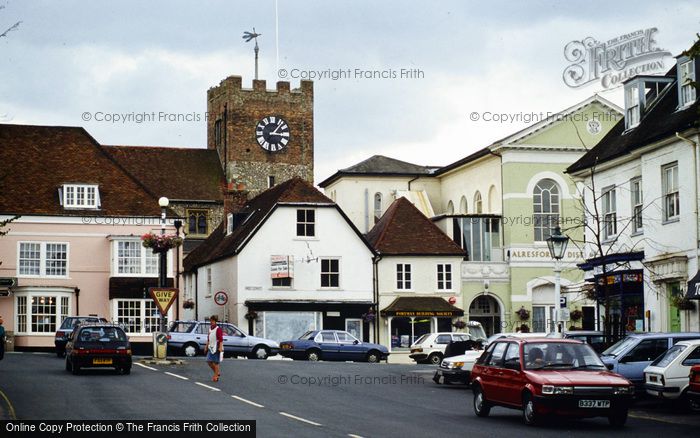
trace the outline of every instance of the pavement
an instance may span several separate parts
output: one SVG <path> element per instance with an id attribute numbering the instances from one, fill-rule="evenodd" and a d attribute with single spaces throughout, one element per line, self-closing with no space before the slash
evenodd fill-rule
<path id="1" fill-rule="evenodd" d="M 8 398 L 8 404 L 0 398 L 4 410 L 11 406 L 18 419 L 49 420 L 71 419 L 132 420 L 166 420 L 201 419 L 256 420 L 258 437 L 294 436 L 313 437 L 498 436 L 539 437 L 551 435 L 572 437 L 593 435 L 648 436 L 696 436 L 700 426 L 699 414 L 682 414 L 665 405 L 649 403 L 635 407 L 625 428 L 612 431 L 604 418 L 580 420 L 559 419 L 538 428 L 524 427 L 519 411 L 494 408 L 488 418 L 478 418 L 472 413 L 472 392 L 461 385 L 436 385 L 431 379 L 435 367 L 427 365 L 380 364 L 275 360 L 225 359 L 222 364 L 222 376 L 219 382 L 211 382 L 211 372 L 202 358 L 184 358 L 181 365 L 158 366 L 135 363 L 130 375 L 118 375 L 109 370 L 89 370 L 78 376 L 65 372 L 63 360 L 49 354 L 7 354 L 0 364 L 0 390 Z"/>

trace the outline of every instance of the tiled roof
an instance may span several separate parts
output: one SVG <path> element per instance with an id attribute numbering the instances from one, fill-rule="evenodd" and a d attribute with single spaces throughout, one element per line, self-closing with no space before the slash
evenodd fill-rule
<path id="1" fill-rule="evenodd" d="M 424 215 L 407 199 L 401 197 L 392 203 L 376 225 L 370 230 L 366 237 L 372 246 L 382 255 L 443 255 L 466 256 L 466 252 L 444 233 L 430 220 Z"/>
<path id="2" fill-rule="evenodd" d="M 619 121 L 595 147 L 591 149 L 577 161 L 567 168 L 567 173 L 574 173 L 627 154 L 646 145 L 674 135 L 687 129 L 699 126 L 698 101 L 677 112 L 678 103 L 677 80 L 668 85 L 657 102 L 652 104 L 651 108 L 642 118 L 638 126 L 625 133 L 625 118 Z M 675 66 L 665 75 L 676 79 L 676 67 Z"/>
<path id="3" fill-rule="evenodd" d="M 165 196 L 173 200 L 194 200 L 223 201 L 221 186 L 225 181 L 223 171 L 216 150 L 210 149 L 192 148 L 126 146 L 105 146 L 102 148 L 111 155 L 129 172 L 148 187 L 150 191 L 160 196 Z"/>
<path id="4" fill-rule="evenodd" d="M 137 180 L 128 174 L 84 129 L 77 127 L 64 127 L 0 124 L 0 197 L 0 212 L 4 214 L 85 216 L 105 215 L 114 216 L 160 216 L 160 211 L 156 196 Z M 101 206 L 100 210 L 65 210 L 59 203 L 58 188 L 66 183 L 98 184 Z"/>
<path id="5" fill-rule="evenodd" d="M 375 155 L 365 160 L 348 168 L 338 170 L 337 172 L 319 184 L 322 188 L 327 186 L 342 176 L 355 175 L 363 175 L 400 176 L 423 175 L 430 175 L 438 167 L 417 165 L 380 155 Z"/>
<path id="6" fill-rule="evenodd" d="M 184 259 L 183 265 L 187 271 L 195 268 L 238 253 L 276 207 L 280 204 L 300 204 L 309 203 L 333 208 L 337 208 L 333 202 L 315 188 L 308 182 L 299 177 L 295 177 L 263 192 L 247 202 L 240 212 L 250 214 L 239 226 L 235 227 L 231 235 L 226 235 L 225 220 L 207 238 Z"/>

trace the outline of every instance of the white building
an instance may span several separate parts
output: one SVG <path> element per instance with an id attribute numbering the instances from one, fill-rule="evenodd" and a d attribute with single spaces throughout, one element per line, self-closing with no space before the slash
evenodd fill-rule
<path id="1" fill-rule="evenodd" d="M 604 302 L 604 285 L 607 280 L 614 329 L 621 331 L 698 331 L 700 326 L 695 286 L 697 282 L 700 224 L 698 216 L 700 158 L 698 128 L 699 113 L 696 89 L 688 81 L 697 81 L 698 61 L 681 55 L 675 67 L 664 76 L 637 76 L 625 82 L 625 118 L 595 147 L 569 168 L 568 172 L 580 181 L 579 186 L 584 194 L 588 221 L 586 255 L 588 260 L 582 266 L 589 281 L 596 280 L 599 300 Z M 598 236 L 602 242 L 602 255 L 595 242 Z M 593 208 L 594 197 L 597 204 L 598 222 Z M 604 280 L 603 265 L 609 278 Z M 601 233 L 594 232 L 600 222 Z"/>
<path id="2" fill-rule="evenodd" d="M 196 297 L 197 314 L 200 318 L 215 314 L 238 325 L 252 334 L 280 341 L 296 338 L 306 331 L 322 328 L 348 330 L 362 340 L 373 339 L 372 325 L 362 319 L 373 304 L 373 250 L 337 205 L 304 180 L 293 178 L 260 194 L 239 208 L 229 206 L 230 197 L 225 200 L 226 219 L 203 243 L 184 259 L 185 285 L 189 295 Z M 222 306 L 214 302 L 217 292 L 224 292 L 229 301 Z"/>

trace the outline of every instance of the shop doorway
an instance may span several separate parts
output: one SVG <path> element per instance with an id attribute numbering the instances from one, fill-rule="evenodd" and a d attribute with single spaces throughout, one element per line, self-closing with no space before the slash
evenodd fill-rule
<path id="1" fill-rule="evenodd" d="M 501 331 L 501 310 L 498 301 L 490 295 L 479 295 L 471 303 L 469 309 L 469 321 L 476 321 L 482 324 L 487 336 L 490 336 Z"/>

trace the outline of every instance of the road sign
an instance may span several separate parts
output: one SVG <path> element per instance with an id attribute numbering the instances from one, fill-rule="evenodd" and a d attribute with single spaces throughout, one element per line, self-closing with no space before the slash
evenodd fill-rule
<path id="1" fill-rule="evenodd" d="M 570 320 L 570 310 L 567 308 L 562 308 L 560 311 L 560 320 L 565 322 Z"/>
<path id="2" fill-rule="evenodd" d="M 563 308 L 567 307 L 567 297 L 561 296 L 560 299 L 560 307 Z"/>
<path id="3" fill-rule="evenodd" d="M 17 278 L 13 277 L 0 277 L 0 289 L 8 289 L 16 286 L 17 284 Z"/>
<path id="4" fill-rule="evenodd" d="M 168 288 L 150 287 L 149 290 L 149 294 L 156 304 L 162 316 L 166 315 L 170 307 L 173 303 L 178 293 L 178 288 Z"/>
<path id="5" fill-rule="evenodd" d="M 217 305 L 221 305 L 221 306 L 225 305 L 228 301 L 228 297 L 226 293 L 223 291 L 218 291 L 214 296 L 214 301 Z"/>

